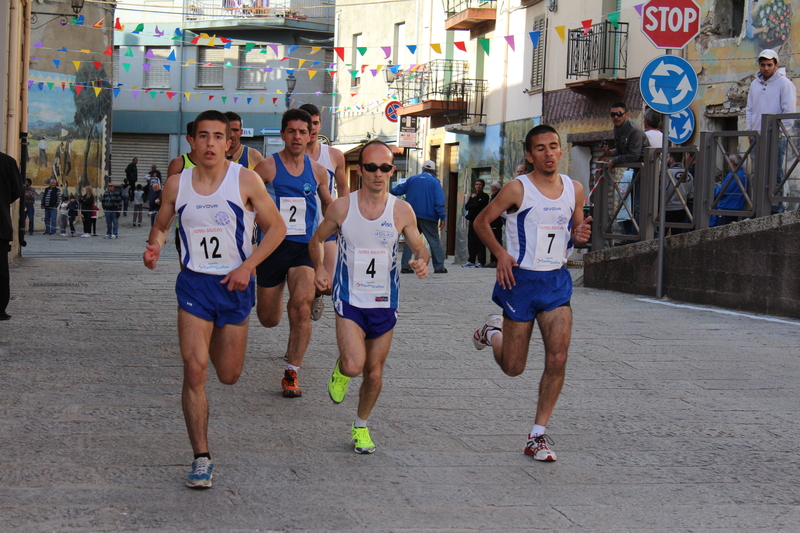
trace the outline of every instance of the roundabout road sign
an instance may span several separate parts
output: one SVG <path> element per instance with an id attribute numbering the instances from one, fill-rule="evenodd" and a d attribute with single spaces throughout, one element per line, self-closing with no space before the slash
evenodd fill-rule
<path id="1" fill-rule="evenodd" d="M 670 125 L 668 137 L 670 141 L 676 144 L 682 144 L 690 139 L 694 131 L 696 122 L 693 111 L 688 108 L 670 116 Z"/>
<path id="2" fill-rule="evenodd" d="M 656 111 L 665 114 L 672 114 L 686 109 L 693 101 L 697 94 L 698 88 L 698 81 L 696 73 L 688 61 L 678 56 L 666 55 L 655 58 L 646 65 L 640 78 L 640 92 L 645 102 Z"/>
<path id="3" fill-rule="evenodd" d="M 398 121 L 398 109 L 402 107 L 401 103 L 397 101 L 390 101 L 386 106 L 385 111 L 385 115 L 388 120 L 395 123 Z"/>

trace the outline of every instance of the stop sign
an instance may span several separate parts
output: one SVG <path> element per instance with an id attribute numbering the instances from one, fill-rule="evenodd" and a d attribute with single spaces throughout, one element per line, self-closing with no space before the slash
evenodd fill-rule
<path id="1" fill-rule="evenodd" d="M 645 5 L 642 12 L 642 31 L 657 48 L 682 48 L 698 35 L 700 27 L 700 9 L 694 0 L 649 0 Z"/>

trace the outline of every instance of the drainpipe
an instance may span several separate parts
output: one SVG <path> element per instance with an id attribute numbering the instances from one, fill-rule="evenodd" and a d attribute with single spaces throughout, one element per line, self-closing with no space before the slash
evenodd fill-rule
<path id="1" fill-rule="evenodd" d="M 19 159 L 19 147 L 18 143 L 21 123 L 20 113 L 22 92 L 22 70 L 27 71 L 26 67 L 27 63 L 23 64 L 23 50 L 27 52 L 30 32 L 30 24 L 25 24 L 24 7 L 21 0 L 11 0 L 9 7 L 9 37 L 8 41 L 10 44 L 8 58 L 8 86 L 12 91 L 8 98 L 6 138 L 4 152 Z M 25 35 L 21 33 L 24 27 Z"/>
<path id="2" fill-rule="evenodd" d="M 503 72 L 501 90 L 501 147 L 505 147 L 505 129 L 507 117 L 508 81 L 508 47 L 504 45 L 503 66 Z M 505 169 L 506 163 L 505 150 L 501 150 L 499 164 L 499 176 L 501 181 L 505 175 Z M 510 35 L 510 9 L 507 7 L 505 11 L 505 35 Z"/>

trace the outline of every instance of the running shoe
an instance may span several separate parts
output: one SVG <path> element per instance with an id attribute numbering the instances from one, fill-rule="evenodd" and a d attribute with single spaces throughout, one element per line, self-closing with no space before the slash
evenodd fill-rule
<path id="1" fill-rule="evenodd" d="M 498 314 L 488 315 L 483 326 L 479 327 L 473 334 L 473 344 L 477 350 L 482 350 L 487 346 L 491 346 L 491 345 L 486 335 L 490 330 L 495 330 L 502 331 L 503 321 L 503 316 Z"/>
<path id="2" fill-rule="evenodd" d="M 339 359 L 337 362 L 329 380 L 328 385 L 328 390 L 331 400 L 336 404 L 342 403 L 347 393 L 350 377 L 341 374 L 339 367 Z"/>
<path id="3" fill-rule="evenodd" d="M 375 450 L 375 446 L 370 437 L 368 428 L 356 428 L 353 423 L 352 428 L 352 440 L 354 443 L 354 452 L 360 454 L 372 454 Z"/>
<path id="4" fill-rule="evenodd" d="M 311 319 L 314 321 L 318 321 L 323 316 L 325 304 L 324 303 L 323 295 L 318 295 L 320 296 L 315 297 L 312 303 L 311 308 Z"/>
<path id="5" fill-rule="evenodd" d="M 186 487 L 197 489 L 206 489 L 212 487 L 212 480 L 213 476 L 212 472 L 213 468 L 213 464 L 209 458 L 201 457 L 192 462 L 192 471 L 188 476 L 186 483 Z"/>
<path id="6" fill-rule="evenodd" d="M 297 373 L 295 370 L 286 369 L 282 380 L 283 396 L 291 398 L 301 396 L 302 392 L 298 384 Z"/>
<path id="7" fill-rule="evenodd" d="M 556 455 L 554 451 L 550 449 L 548 445 L 554 444 L 551 438 L 544 434 L 536 437 L 530 437 L 524 450 L 524 454 L 533 456 L 535 460 L 540 461 L 551 462 L 556 461 Z"/>
<path id="8" fill-rule="evenodd" d="M 476 264 L 472 262 L 468 261 L 462 265 L 462 267 L 467 268 L 471 268 L 476 266 Z"/>

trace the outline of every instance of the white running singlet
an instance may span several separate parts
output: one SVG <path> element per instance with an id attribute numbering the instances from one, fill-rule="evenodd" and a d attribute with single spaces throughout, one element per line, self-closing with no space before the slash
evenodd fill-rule
<path id="1" fill-rule="evenodd" d="M 338 254 L 335 269 L 332 295 L 334 302 L 342 301 L 359 308 L 398 308 L 399 273 L 397 251 L 399 235 L 395 226 L 394 215 L 395 197 L 389 194 L 383 214 L 375 220 L 368 220 L 362 215 L 358 206 L 358 190 L 349 194 L 350 204 L 346 218 L 339 230 L 337 241 Z"/>
<path id="2" fill-rule="evenodd" d="M 196 193 L 192 185 L 192 178 L 195 168 L 184 169 L 181 173 L 176 203 L 176 212 L 179 218 L 182 256 L 181 260 L 185 267 L 195 272 L 219 275 L 225 275 L 239 266 L 252 252 L 251 235 L 256 213 L 246 209 L 242 201 L 239 183 L 239 172 L 244 167 L 232 161 L 222 182 L 213 194 L 205 196 Z"/>
<path id="3" fill-rule="evenodd" d="M 528 270 L 547 271 L 561 269 L 574 249 L 570 234 L 575 203 L 575 195 L 574 184 L 568 176 L 560 174 L 563 184 L 563 192 L 557 200 L 550 199 L 541 194 L 536 187 L 525 174 L 514 179 L 521 181 L 524 188 L 524 196 L 522 204 L 515 213 L 506 212 L 501 215 L 506 221 L 507 252 L 517 261 L 520 268 Z"/>

